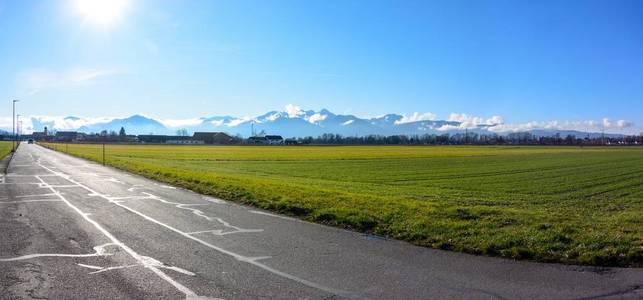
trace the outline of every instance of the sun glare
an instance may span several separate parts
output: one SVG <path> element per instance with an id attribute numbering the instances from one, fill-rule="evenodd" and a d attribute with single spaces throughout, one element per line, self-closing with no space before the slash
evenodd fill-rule
<path id="1" fill-rule="evenodd" d="M 121 16 L 128 3 L 128 0 L 74 0 L 76 12 L 82 16 L 86 21 L 98 24 L 105 25 L 111 24 Z"/>

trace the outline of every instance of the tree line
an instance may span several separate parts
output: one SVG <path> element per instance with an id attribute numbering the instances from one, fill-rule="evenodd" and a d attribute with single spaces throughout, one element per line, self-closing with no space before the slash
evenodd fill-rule
<path id="1" fill-rule="evenodd" d="M 637 135 L 618 137 L 611 136 L 589 137 L 579 137 L 572 135 L 562 136 L 558 134 L 553 136 L 537 136 L 531 133 L 525 132 L 511 133 L 506 135 L 469 133 L 445 134 L 438 135 L 434 134 L 418 135 L 397 135 L 385 136 L 381 135 L 355 136 L 346 136 L 330 133 L 321 135 L 317 137 L 308 137 L 293 139 L 289 140 L 296 140 L 298 144 L 319 144 L 360 145 L 465 145 L 469 144 L 474 145 L 612 145 L 616 144 L 637 145 L 643 145 L 643 134 Z"/>

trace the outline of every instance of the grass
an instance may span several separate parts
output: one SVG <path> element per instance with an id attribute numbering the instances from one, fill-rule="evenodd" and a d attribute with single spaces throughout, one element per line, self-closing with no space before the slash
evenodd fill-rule
<path id="1" fill-rule="evenodd" d="M 470 253 L 547 262 L 605 266 L 643 266 L 643 148 L 633 147 L 450 147 L 358 146 L 326 147 L 177 146 L 151 145 L 107 145 L 106 162 L 112 166 L 200 192 L 313 221 L 408 241 L 417 245 Z M 58 150 L 95 161 L 102 160 L 100 145 L 48 145 Z"/>
<path id="2" fill-rule="evenodd" d="M 2 159 L 10 153 L 12 149 L 12 142 L 2 141 L 0 141 L 0 159 Z"/>

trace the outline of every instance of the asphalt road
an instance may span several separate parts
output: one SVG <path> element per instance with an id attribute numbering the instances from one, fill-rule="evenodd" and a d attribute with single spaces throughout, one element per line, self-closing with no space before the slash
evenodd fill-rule
<path id="1" fill-rule="evenodd" d="M 213 298 L 234 299 L 494 299 L 643 299 L 643 269 L 611 269 L 531 263 L 476 256 L 423 248 L 400 242 L 304 222 L 190 192 L 48 150 L 36 145 L 22 144 L 10 164 L 6 175 L 0 175 L 0 298 L 101 299 L 209 299 Z"/>

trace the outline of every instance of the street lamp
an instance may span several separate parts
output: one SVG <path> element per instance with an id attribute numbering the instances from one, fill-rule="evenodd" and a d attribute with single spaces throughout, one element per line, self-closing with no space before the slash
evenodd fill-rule
<path id="1" fill-rule="evenodd" d="M 16 141 L 19 141 L 20 129 L 20 119 L 21 115 L 20 114 L 16 114 L 16 124 L 15 133 Z"/>
<path id="2" fill-rule="evenodd" d="M 16 138 L 15 125 L 16 127 L 15 120 L 15 106 L 16 102 L 19 102 L 19 100 L 13 100 L 13 114 L 12 125 L 13 141 L 12 148 L 12 152 L 15 152 L 16 148 Z"/>
<path id="3" fill-rule="evenodd" d="M 21 115 L 19 114 L 17 114 L 16 123 L 16 139 L 18 142 L 22 139 L 20 139 L 21 134 L 22 124 L 20 119 Z"/>

